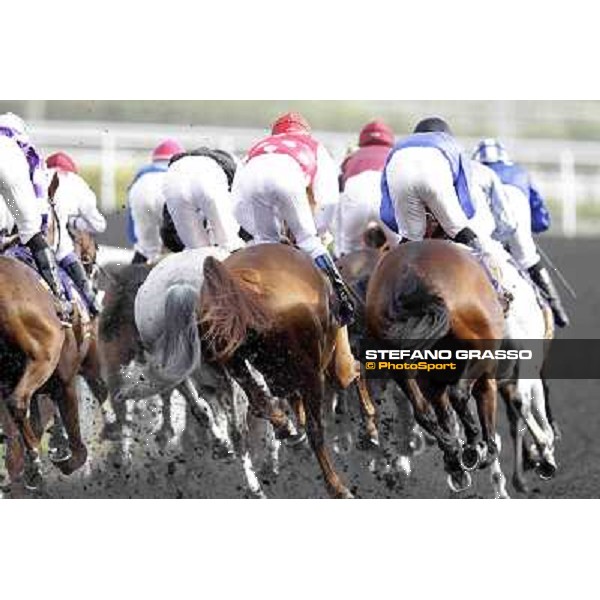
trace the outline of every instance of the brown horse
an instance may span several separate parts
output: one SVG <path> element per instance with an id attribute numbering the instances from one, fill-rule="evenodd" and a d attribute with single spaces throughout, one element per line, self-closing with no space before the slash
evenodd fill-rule
<path id="1" fill-rule="evenodd" d="M 348 498 L 353 496 L 336 473 L 326 448 L 322 415 L 325 376 L 333 371 L 344 388 L 356 377 L 356 367 L 343 330 L 339 328 L 330 306 L 332 296 L 330 286 L 309 258 L 289 245 L 263 244 L 249 247 L 233 254 L 222 263 L 211 257 L 207 258 L 204 265 L 204 280 L 201 296 L 201 329 L 208 359 L 223 364 L 247 393 L 253 413 L 270 421 L 279 440 L 294 437 L 294 428 L 286 413 L 257 382 L 248 367 L 247 361 L 263 375 L 272 395 L 289 400 L 300 423 L 305 421 L 309 440 L 321 468 L 328 491 L 334 497 Z M 358 379 L 363 405 L 372 407 L 363 381 Z"/>
<path id="2" fill-rule="evenodd" d="M 369 283 L 367 294 L 367 328 L 370 338 L 388 344 L 394 342 L 398 347 L 414 349 L 432 349 L 450 346 L 468 350 L 485 350 L 499 347 L 503 338 L 504 322 L 502 307 L 485 271 L 469 251 L 451 242 L 438 240 L 405 243 L 386 254 L 379 263 Z M 435 438 L 443 454 L 451 488 L 458 490 L 468 487 L 471 479 L 466 470 L 495 463 L 498 452 L 495 439 L 497 394 L 494 362 L 490 360 L 472 360 L 461 366 L 461 371 L 444 371 L 407 377 L 396 370 L 393 376 L 411 401 L 418 424 Z M 483 452 L 478 443 L 479 429 L 466 403 L 471 395 L 476 399 L 484 443 Z M 451 406 L 459 417 L 465 429 L 467 446 L 463 449 L 453 426 Z M 466 389 L 466 394 L 449 398 L 448 388 L 457 384 Z"/>
<path id="3" fill-rule="evenodd" d="M 38 448 L 46 423 L 38 410 L 32 410 L 32 400 L 35 394 L 50 396 L 58 408 L 60 419 L 68 438 L 68 451 L 56 458 L 54 464 L 65 474 L 71 474 L 86 462 L 87 450 L 81 436 L 79 420 L 79 401 L 76 388 L 76 377 L 82 371 L 97 394 L 102 391 L 95 355 L 95 337 L 96 323 L 86 318 L 78 303 L 74 302 L 72 328 L 64 328 L 57 316 L 53 297 L 32 268 L 13 258 L 0 257 L 0 351 L 8 368 L 3 370 L 1 386 L 0 420 L 6 439 L 6 465 L 13 493 L 18 494 L 23 483 L 28 489 L 36 489 L 41 483 L 41 479 Z M 95 263 L 95 242 L 90 234 L 81 234 L 78 244 L 81 257 Z"/>

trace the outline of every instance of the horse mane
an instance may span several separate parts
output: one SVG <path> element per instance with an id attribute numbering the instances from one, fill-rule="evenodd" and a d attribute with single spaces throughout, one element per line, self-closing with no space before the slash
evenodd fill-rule
<path id="1" fill-rule="evenodd" d="M 121 334 L 122 327 L 133 322 L 134 316 L 134 304 L 136 295 L 139 289 L 148 276 L 151 267 L 145 264 L 130 264 L 118 269 L 110 270 L 111 278 L 106 294 L 106 302 L 101 314 L 99 322 L 99 336 L 105 341 L 110 341 Z"/>
<path id="2" fill-rule="evenodd" d="M 256 275 L 252 276 L 252 271 L 245 269 L 238 274 L 230 273 L 221 262 L 210 256 L 204 262 L 204 279 L 201 295 L 200 324 L 202 328 L 202 340 L 208 344 L 208 348 L 216 360 L 223 361 L 231 357 L 251 333 L 259 334 L 272 327 L 274 320 L 272 313 L 265 305 L 265 296 L 259 290 Z"/>
<path id="3" fill-rule="evenodd" d="M 432 289 L 425 279 L 412 266 L 404 266 L 398 279 L 388 307 L 384 316 L 385 323 L 383 329 L 389 339 L 401 340 L 402 346 L 407 349 L 429 349 L 450 331 L 450 315 L 443 298 Z"/>

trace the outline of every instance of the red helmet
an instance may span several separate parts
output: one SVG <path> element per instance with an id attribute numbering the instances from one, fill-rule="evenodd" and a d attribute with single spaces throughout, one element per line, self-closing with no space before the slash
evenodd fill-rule
<path id="1" fill-rule="evenodd" d="M 311 127 L 302 115 L 296 112 L 289 112 L 279 117 L 272 125 L 272 135 L 295 133 L 310 133 Z"/>
<path id="2" fill-rule="evenodd" d="M 57 152 L 47 157 L 46 162 L 46 166 L 60 171 L 67 172 L 78 173 L 78 169 L 76 164 L 70 156 L 63 152 Z"/>
<path id="3" fill-rule="evenodd" d="M 152 156 L 152 160 L 153 162 L 157 161 L 168 160 L 174 155 L 179 153 L 184 152 L 183 146 L 177 141 L 173 139 L 167 139 L 160 143 L 154 150 Z"/>
<path id="4" fill-rule="evenodd" d="M 391 147 L 394 143 L 394 134 L 390 127 L 380 120 L 375 120 L 364 126 L 360 133 L 359 140 L 359 146 L 380 145 L 389 146 Z"/>

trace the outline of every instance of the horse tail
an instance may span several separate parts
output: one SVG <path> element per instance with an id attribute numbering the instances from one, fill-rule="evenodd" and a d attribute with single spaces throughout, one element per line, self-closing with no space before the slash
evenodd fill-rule
<path id="1" fill-rule="evenodd" d="M 221 361 L 229 359 L 246 339 L 249 333 L 259 334 L 269 329 L 273 323 L 273 316 L 266 306 L 260 294 L 233 277 L 218 259 L 208 256 L 204 263 L 204 279 L 202 291 L 202 309 L 200 322 L 203 327 L 203 338 L 209 345 L 215 359 Z"/>
<path id="2" fill-rule="evenodd" d="M 436 341 L 445 336 L 450 330 L 450 317 L 448 309 L 442 297 L 433 290 L 413 268 L 407 267 L 398 279 L 393 294 L 392 300 L 384 317 L 385 321 L 383 329 L 389 339 L 402 340 L 402 345 L 408 349 L 417 349 L 421 350 L 430 349 Z"/>
<path id="3" fill-rule="evenodd" d="M 198 300 L 198 289 L 190 284 L 181 282 L 172 284 L 167 290 L 165 301 L 165 314 L 163 331 L 154 344 L 152 354 L 154 365 L 160 373 L 161 377 L 169 381 L 181 381 L 200 364 L 201 349 L 196 312 Z"/>

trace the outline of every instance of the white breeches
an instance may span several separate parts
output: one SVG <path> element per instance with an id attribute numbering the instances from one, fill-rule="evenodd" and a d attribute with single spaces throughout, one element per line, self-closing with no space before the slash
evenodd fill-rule
<path id="1" fill-rule="evenodd" d="M 400 235 L 412 241 L 418 241 L 424 238 L 426 230 L 426 211 L 431 212 L 445 232 L 451 239 L 469 224 L 454 188 L 451 170 L 447 160 L 441 152 L 435 148 L 410 147 L 395 152 L 386 168 L 386 175 L 391 198 L 394 204 L 395 213 Z"/>
<path id="2" fill-rule="evenodd" d="M 382 172 L 378 171 L 365 171 L 348 179 L 345 184 L 337 209 L 334 234 L 336 255 L 340 256 L 364 248 L 363 235 L 368 225 L 375 222 L 381 226 L 390 242 L 397 237 L 380 219 L 381 187 Z"/>
<path id="3" fill-rule="evenodd" d="M 509 202 L 509 206 L 516 218 L 517 226 L 516 230 L 508 241 L 510 252 L 519 266 L 524 269 L 528 269 L 538 263 L 540 259 L 531 231 L 531 215 L 529 201 L 519 189 L 514 186 L 509 185 L 505 185 L 506 194 Z"/>
<path id="4" fill-rule="evenodd" d="M 238 236 L 239 226 L 233 215 L 233 205 L 226 175 L 222 168 L 212 158 L 200 156 L 189 156 L 179 160 L 170 167 L 165 177 L 163 189 L 169 211 L 180 239 L 186 248 L 192 249 L 216 245 L 230 252 L 242 247 L 244 243 Z"/>
<path id="5" fill-rule="evenodd" d="M 0 195 L 4 197 L 6 203 L 17 225 L 21 242 L 25 244 L 36 234 L 40 232 L 42 224 L 42 214 L 47 213 L 47 207 L 44 200 L 36 198 L 35 192 L 29 176 L 29 167 L 26 159 L 18 145 L 11 139 L 5 136 L 0 136 Z"/>
<path id="6" fill-rule="evenodd" d="M 303 171 L 292 157 L 280 154 L 265 154 L 251 159 L 236 175 L 233 192 L 236 216 L 242 227 L 254 236 L 254 243 L 279 242 L 282 236 L 285 222 L 293 235 L 297 245 L 312 258 L 328 253 L 317 232 L 307 193 L 307 182 Z"/>

